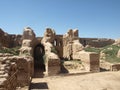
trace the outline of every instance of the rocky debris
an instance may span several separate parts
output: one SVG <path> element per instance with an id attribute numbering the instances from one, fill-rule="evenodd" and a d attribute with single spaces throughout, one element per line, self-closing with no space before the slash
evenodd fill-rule
<path id="1" fill-rule="evenodd" d="M 0 57 L 5 57 L 14 56 L 12 54 L 6 53 L 0 53 Z"/>
<path id="2" fill-rule="evenodd" d="M 101 60 L 100 63 L 100 68 L 105 69 L 103 70 L 116 71 L 120 71 L 120 63 L 110 63 L 103 60 Z"/>
<path id="3" fill-rule="evenodd" d="M 85 70 L 84 65 L 83 66 L 80 62 L 79 64 L 79 61 L 65 61 L 63 65 L 64 65 L 64 67 L 68 70 L 72 69 L 77 70 Z"/>

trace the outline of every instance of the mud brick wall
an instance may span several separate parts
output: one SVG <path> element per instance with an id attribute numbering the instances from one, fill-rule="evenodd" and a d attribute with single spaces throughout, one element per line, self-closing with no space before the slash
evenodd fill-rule
<path id="1" fill-rule="evenodd" d="M 100 68 L 99 61 L 99 54 L 91 52 L 81 52 L 79 53 L 80 57 L 80 58 L 83 64 L 85 65 L 86 69 L 86 70 L 94 72 L 99 72 Z"/>
<path id="2" fill-rule="evenodd" d="M 17 82 L 19 86 L 25 86 L 30 84 L 30 81 L 33 74 L 33 73 L 32 69 L 33 71 L 32 67 L 33 69 L 32 62 L 32 58 L 18 58 L 17 64 L 18 66 L 18 71 L 17 78 Z"/>
<path id="3" fill-rule="evenodd" d="M 49 59 L 48 64 L 48 74 L 49 76 L 58 74 L 60 71 L 60 60 L 56 59 Z"/>
<path id="4" fill-rule="evenodd" d="M 12 57 L 6 57 L 0 58 L 0 90 L 16 90 L 16 87 L 19 87 L 29 85 L 31 77 L 32 77 L 33 73 L 33 68 L 32 70 L 33 66 L 33 59 L 29 57 L 22 57 L 14 56 Z"/>
<path id="5" fill-rule="evenodd" d="M 10 60 L 7 58 L 2 59 L 4 60 L 0 60 L 1 65 L 0 66 L 0 90 L 16 90 L 17 82 L 16 84 L 17 78 L 17 66 L 15 62 L 13 61 L 15 60 Z"/>

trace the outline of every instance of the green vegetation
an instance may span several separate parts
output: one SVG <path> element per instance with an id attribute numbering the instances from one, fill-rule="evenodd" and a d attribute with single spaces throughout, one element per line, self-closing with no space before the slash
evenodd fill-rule
<path id="1" fill-rule="evenodd" d="M 61 60 L 62 65 L 64 62 L 74 62 L 80 64 L 82 64 L 82 61 L 80 60 L 75 59 L 73 60 Z"/>
<path id="2" fill-rule="evenodd" d="M 9 53 L 15 55 L 19 55 L 19 51 L 20 47 L 15 47 L 13 48 L 4 48 L 0 49 L 0 53 Z"/>
<path id="3" fill-rule="evenodd" d="M 51 53 L 52 52 L 56 54 L 59 52 L 53 47 L 51 49 Z"/>
<path id="4" fill-rule="evenodd" d="M 104 47 L 103 51 L 101 52 L 105 53 L 106 57 L 105 61 L 111 62 L 112 63 L 116 63 L 120 62 L 120 58 L 117 57 L 118 50 L 120 49 L 120 46 L 112 45 L 110 46 L 108 46 Z"/>
<path id="5" fill-rule="evenodd" d="M 99 54 L 101 50 L 101 48 L 88 47 L 89 48 L 85 48 L 85 51 L 90 52 L 95 52 Z"/>
<path id="6" fill-rule="evenodd" d="M 114 45 L 110 45 L 106 46 L 102 48 L 96 48 L 90 47 L 92 48 L 88 47 L 90 48 L 85 48 L 85 51 L 94 52 L 98 53 L 99 55 L 100 53 L 100 52 L 105 54 L 105 58 L 102 60 L 108 61 L 106 62 L 116 63 L 120 62 L 120 58 L 117 57 L 118 50 L 120 49 L 120 46 Z"/>

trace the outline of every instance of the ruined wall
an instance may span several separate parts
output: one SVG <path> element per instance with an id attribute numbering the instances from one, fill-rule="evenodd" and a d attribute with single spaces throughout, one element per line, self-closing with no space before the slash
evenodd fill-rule
<path id="1" fill-rule="evenodd" d="M 58 56 L 61 58 L 63 57 L 63 35 L 56 35 L 54 41 L 53 46 L 54 44 L 54 46 L 57 51 Z"/>
<path id="2" fill-rule="evenodd" d="M 12 47 L 21 46 L 22 42 L 22 35 L 9 34 L 4 32 L 0 27 L 0 42 L 1 46 L 8 47 Z M 93 47 L 101 47 L 112 44 L 116 41 L 112 39 L 102 38 L 82 38 L 80 37 L 79 39 L 80 43 L 84 46 L 89 45 Z M 59 39 L 61 44 L 61 39 L 62 35 L 56 35 L 55 39 L 59 42 Z M 59 49 L 58 45 L 56 48 L 56 49 L 60 50 L 62 49 Z M 60 57 L 62 54 L 63 53 L 59 53 Z"/>
<path id="3" fill-rule="evenodd" d="M 6 47 L 10 48 L 13 47 L 20 46 L 22 41 L 22 36 L 21 35 L 9 34 L 5 32 L 0 28 L 0 47 Z"/>
<path id="4" fill-rule="evenodd" d="M 1 55 L 0 60 L 0 90 L 16 90 L 16 87 L 28 86 L 30 83 L 31 78 L 33 74 L 33 69 L 32 71 L 33 65 L 33 59 L 30 57 L 23 57 L 15 56 L 5 55 Z"/>
<path id="5" fill-rule="evenodd" d="M 34 52 L 33 54 L 34 50 L 33 52 L 34 49 L 33 48 L 35 43 L 37 39 L 36 40 L 36 36 L 34 32 L 30 27 L 26 27 L 25 29 L 24 27 L 24 30 L 22 38 L 23 38 L 22 43 L 22 47 L 20 49 L 20 56 L 33 56 Z"/>
<path id="6" fill-rule="evenodd" d="M 9 47 L 12 47 L 21 46 L 22 42 L 22 35 L 9 34 L 10 40 Z"/>
<path id="7" fill-rule="evenodd" d="M 102 47 L 113 44 L 115 41 L 116 40 L 104 38 L 79 38 L 80 41 L 83 46 L 90 45 L 88 46 L 97 47 Z"/>
<path id="8" fill-rule="evenodd" d="M 0 30 L 0 46 L 3 47 L 4 46 L 5 47 L 9 47 L 10 40 L 10 36 L 1 29 Z"/>
<path id="9" fill-rule="evenodd" d="M 63 34 L 63 57 L 70 60 L 77 59 L 77 58 L 76 54 L 80 51 L 83 50 L 83 46 L 79 41 L 79 36 L 78 38 L 79 34 L 78 36 L 78 30 L 75 29 L 75 30 L 70 29 L 64 36 Z"/>
<path id="10" fill-rule="evenodd" d="M 46 28 L 46 30 L 43 37 L 41 41 L 41 43 L 44 47 L 45 53 L 45 58 L 46 56 L 45 61 L 45 66 L 46 70 L 44 74 L 47 75 L 49 75 L 57 73 L 60 71 L 60 60 L 58 55 L 59 54 L 54 52 L 56 52 L 56 48 L 60 49 L 58 48 L 60 47 L 56 44 L 60 44 L 59 43 L 60 40 L 58 39 L 54 30 L 50 28 Z"/>

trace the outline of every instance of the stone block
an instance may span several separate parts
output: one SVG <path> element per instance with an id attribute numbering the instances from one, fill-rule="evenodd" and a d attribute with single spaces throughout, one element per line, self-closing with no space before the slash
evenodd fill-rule
<path id="1" fill-rule="evenodd" d="M 49 59 L 47 63 L 46 64 L 46 70 L 45 75 L 48 75 L 49 76 L 58 74 L 60 71 L 60 60 L 58 59 Z"/>
<path id="2" fill-rule="evenodd" d="M 112 64 L 111 67 L 111 71 L 120 71 L 120 63 L 116 64 Z"/>
<path id="3" fill-rule="evenodd" d="M 81 51 L 79 54 L 81 60 L 85 66 L 86 68 L 86 70 L 94 72 L 98 72 L 100 70 L 99 61 L 99 54 L 91 52 L 89 52 Z"/>

